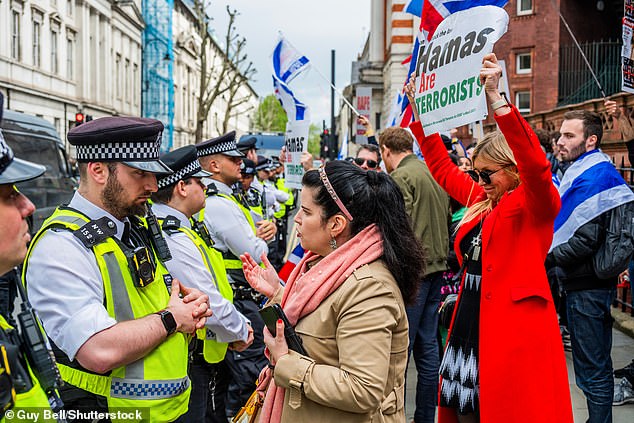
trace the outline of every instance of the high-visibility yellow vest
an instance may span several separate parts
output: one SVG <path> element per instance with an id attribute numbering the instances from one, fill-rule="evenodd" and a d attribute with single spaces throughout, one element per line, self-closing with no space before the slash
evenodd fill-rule
<path id="1" fill-rule="evenodd" d="M 189 337 L 177 331 L 143 358 L 112 370 L 109 375 L 99 375 L 58 363 L 58 367 L 65 382 L 91 393 L 107 398 L 109 409 L 120 408 L 150 408 L 150 422 L 172 422 L 187 411 L 191 387 L 187 374 Z M 170 295 L 166 287 L 166 281 L 172 277 L 153 251 L 156 267 L 154 281 L 143 287 L 135 286 L 132 273 L 125 255 L 117 239 L 109 237 L 91 246 L 102 277 L 106 308 L 109 315 L 119 322 L 140 318 L 152 314 L 165 308 L 169 301 Z M 53 227 L 76 231 L 91 220 L 76 210 L 60 207 L 44 222 L 42 228 L 35 236 L 29 248 L 22 275 L 24 284 L 28 288 L 26 277 L 28 261 L 33 249 L 46 231 Z"/>
<path id="2" fill-rule="evenodd" d="M 29 373 L 32 386 L 29 390 L 22 392 L 16 392 L 15 401 L 12 411 L 13 411 L 15 416 L 18 416 L 17 412 L 21 409 L 35 409 L 40 412 L 39 421 L 48 421 L 43 419 L 43 409 L 50 409 L 48 398 L 31 369 L 30 364 L 26 358 L 24 358 Z M 6 333 L 15 330 L 5 319 L 1 314 L 0 316 L 0 330 Z M 4 416 L 0 421 L 0 423 L 6 422 Z"/>
<path id="3" fill-rule="evenodd" d="M 235 197 L 221 193 L 220 192 L 212 195 L 216 195 L 225 198 L 235 203 L 240 209 L 246 218 L 254 234 L 256 233 L 256 228 L 250 210 L 242 205 Z M 238 258 L 235 259 L 223 257 L 223 261 L 225 269 L 242 269 L 242 261 Z M 204 221 L 205 207 L 199 212 L 198 219 L 200 221 Z"/>
<path id="4" fill-rule="evenodd" d="M 176 230 L 184 234 L 193 242 L 200 254 L 205 266 L 212 276 L 214 282 L 217 289 L 223 298 L 232 303 L 233 303 L 233 291 L 228 280 L 221 253 L 209 246 L 196 231 L 187 227 L 180 225 Z M 227 350 L 228 344 L 214 340 L 207 329 L 204 328 L 197 331 L 197 337 L 203 341 L 203 355 L 206 361 L 210 363 L 217 363 L 223 360 Z M 163 227 L 164 219 L 158 218 L 159 224 Z M 164 227 L 163 230 L 170 234 Z"/>
<path id="5" fill-rule="evenodd" d="M 285 217 L 288 207 L 291 207 L 294 203 L 294 196 L 291 189 L 287 188 L 285 185 L 285 178 L 278 178 L 275 183 L 276 188 L 280 190 L 289 194 L 289 199 L 285 202 L 280 205 L 280 210 L 273 215 L 279 219 Z"/>

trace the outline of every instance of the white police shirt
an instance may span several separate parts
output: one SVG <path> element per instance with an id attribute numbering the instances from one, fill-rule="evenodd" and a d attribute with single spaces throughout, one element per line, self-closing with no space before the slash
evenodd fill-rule
<path id="1" fill-rule="evenodd" d="M 116 320 L 109 315 L 103 304 L 104 294 L 102 277 L 92 250 L 88 249 L 69 230 L 48 230 L 39 240 L 33 250 L 28 263 L 26 278 L 28 298 L 38 315 L 47 334 L 58 347 L 72 360 L 81 346 L 93 335 L 116 324 Z M 124 229 L 124 223 L 84 198 L 79 192 L 75 192 L 69 206 L 81 212 L 93 220 L 106 216 L 116 224 L 116 237 L 120 240 Z"/>
<path id="2" fill-rule="evenodd" d="M 246 341 L 248 337 L 248 329 L 247 324 L 251 323 L 233 305 L 221 295 L 217 288 L 215 276 L 210 273 L 205 265 L 200 253 L 196 246 L 187 235 L 180 231 L 170 234 L 163 232 L 173 258 L 165 263 L 165 265 L 173 277 L 179 280 L 184 286 L 196 288 L 209 296 L 209 304 L 213 314 L 207 319 L 206 327 L 215 334 L 215 339 L 220 342 Z M 153 212 L 160 218 L 172 216 L 180 220 L 180 225 L 191 229 L 191 223 L 185 214 L 167 205 L 156 202 L 153 206 Z"/>
<path id="3" fill-rule="evenodd" d="M 268 247 L 265 241 L 260 238 L 256 237 L 246 217 L 239 206 L 232 200 L 216 195 L 210 195 L 206 200 L 206 205 L 204 211 L 204 221 L 215 244 L 214 248 L 221 252 L 227 252 L 229 251 L 237 257 L 247 252 L 251 255 L 256 262 L 261 262 L 260 256 L 263 254 L 268 254 Z M 232 196 L 232 191 L 230 187 L 223 183 L 212 179 L 208 180 L 214 184 L 220 193 L 230 196 Z"/>

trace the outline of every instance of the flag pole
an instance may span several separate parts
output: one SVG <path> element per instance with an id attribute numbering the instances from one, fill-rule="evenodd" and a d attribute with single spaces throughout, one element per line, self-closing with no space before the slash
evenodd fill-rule
<path id="1" fill-rule="evenodd" d="M 357 117 L 362 116 L 345 97 L 341 91 L 333 84 L 321 73 L 317 67 L 311 66 L 323 80 L 327 82 L 332 89 L 334 89 L 344 102 L 354 113 Z M 279 35 L 284 38 L 286 42 L 294 48 L 299 51 L 289 40 L 284 37 L 281 31 L 279 31 Z"/>
<path id="2" fill-rule="evenodd" d="M 563 15 L 560 10 L 555 3 L 554 0 L 551 0 L 551 3 L 555 9 L 558 13 L 560 18 L 564 24 L 568 32 L 572 38 L 584 61 L 590 72 L 604 99 L 607 100 L 607 97 L 594 71 L 585 54 L 581 48 L 576 38 Z"/>

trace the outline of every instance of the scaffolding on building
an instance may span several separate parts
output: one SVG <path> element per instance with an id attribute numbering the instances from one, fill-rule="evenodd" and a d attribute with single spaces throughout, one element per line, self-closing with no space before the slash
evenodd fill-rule
<path id="1" fill-rule="evenodd" d="M 142 71 L 142 116 L 161 120 L 165 127 L 163 134 L 161 151 L 169 151 L 173 145 L 174 95 L 173 63 L 174 63 L 172 22 L 173 18 L 174 0 L 143 0 L 142 7 L 142 13 L 146 26 L 143 34 Z"/>

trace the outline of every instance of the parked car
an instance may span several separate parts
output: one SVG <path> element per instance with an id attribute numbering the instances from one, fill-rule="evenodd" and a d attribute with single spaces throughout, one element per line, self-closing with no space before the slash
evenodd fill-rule
<path id="1" fill-rule="evenodd" d="M 9 110 L 3 110 L 3 118 L 0 127 L 6 141 L 13 150 L 16 157 L 46 166 L 46 172 L 40 177 L 33 180 L 17 184 L 18 189 L 30 198 L 36 207 L 31 227 L 33 232 L 40 228 L 44 220 L 51 215 L 57 205 L 68 204 L 77 186 L 77 179 L 74 175 L 65 150 L 64 144 L 53 125 L 41 118 Z"/>

